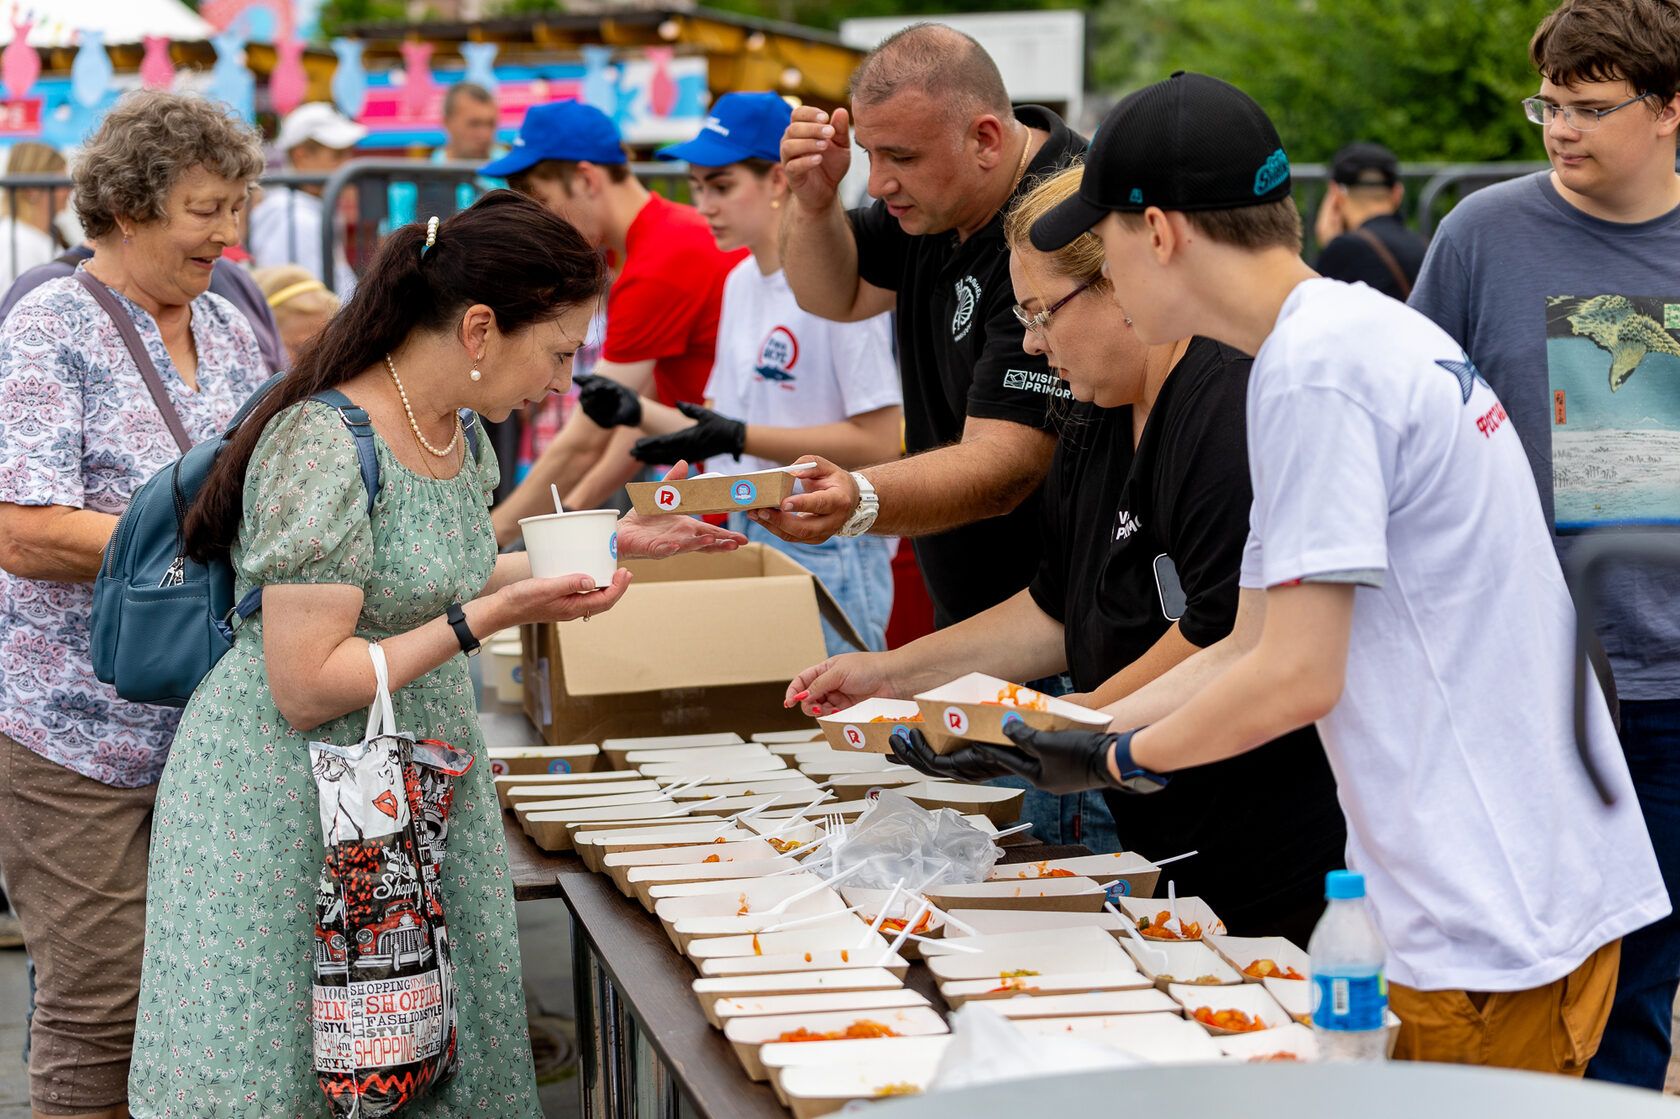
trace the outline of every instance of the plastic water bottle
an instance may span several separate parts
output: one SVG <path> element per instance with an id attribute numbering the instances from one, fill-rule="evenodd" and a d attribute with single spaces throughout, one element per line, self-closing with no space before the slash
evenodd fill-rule
<path id="1" fill-rule="evenodd" d="M 1384 968 L 1387 950 L 1367 908 L 1363 874 L 1335 870 L 1327 875 L 1326 890 L 1328 905 L 1309 942 L 1313 996 L 1312 1022 L 1322 1061 L 1385 1060 L 1387 1050 L 1384 1023 L 1387 1006 L 1387 989 Z"/>

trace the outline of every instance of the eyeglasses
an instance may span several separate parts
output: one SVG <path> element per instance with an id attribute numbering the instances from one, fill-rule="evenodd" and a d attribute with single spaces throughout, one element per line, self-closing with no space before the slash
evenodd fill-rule
<path id="1" fill-rule="evenodd" d="M 1100 274 L 1074 288 L 1073 290 L 1046 309 L 1035 314 L 1029 312 L 1019 304 L 1013 305 L 1012 310 L 1016 318 L 1025 329 L 1034 333 L 1042 334 L 1047 328 L 1050 320 L 1055 313 L 1079 295 L 1099 282 L 1103 278 Z"/>
<path id="2" fill-rule="evenodd" d="M 1625 101 L 1606 109 L 1597 109 L 1555 105 L 1539 97 L 1524 99 L 1521 103 L 1528 121 L 1544 126 L 1548 125 L 1560 114 L 1566 125 L 1577 132 L 1589 132 L 1597 129 L 1605 117 L 1649 97 L 1650 93 L 1641 93 Z"/>

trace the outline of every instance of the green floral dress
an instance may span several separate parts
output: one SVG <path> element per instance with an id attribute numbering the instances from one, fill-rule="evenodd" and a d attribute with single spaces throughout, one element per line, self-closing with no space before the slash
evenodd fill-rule
<path id="1" fill-rule="evenodd" d="M 348 745 L 361 741 L 367 715 L 358 710 L 302 735 L 281 718 L 265 678 L 261 612 L 246 624 L 186 708 L 158 789 L 151 848 L 143 977 L 129 1089 L 135 1119 L 324 1116 L 328 1110 L 312 1070 L 312 952 L 316 881 L 324 854 L 306 741 L 312 738 Z M 399 463 L 381 440 L 377 443 L 382 485 L 370 519 L 352 437 L 332 407 L 308 401 L 276 416 L 258 443 L 248 472 L 239 542 L 232 553 L 238 593 L 267 584 L 349 584 L 365 592 L 357 635 L 378 640 L 402 633 L 475 596 L 491 575 L 496 551 L 487 502 L 499 473 L 487 440 L 453 480 L 422 478 Z M 489 766 L 482 758 L 456 787 L 442 890 L 456 972 L 461 1068 L 452 1080 L 405 1115 L 540 1117 L 527 1029 L 511 878 Z M 399 728 L 483 753 L 468 667 L 459 656 L 394 694 Z"/>

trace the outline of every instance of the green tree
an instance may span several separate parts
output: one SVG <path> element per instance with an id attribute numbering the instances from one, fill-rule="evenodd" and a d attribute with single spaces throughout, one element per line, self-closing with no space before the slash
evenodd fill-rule
<path id="1" fill-rule="evenodd" d="M 319 11 L 319 22 L 322 38 L 329 38 L 346 33 L 347 29 L 359 24 L 399 22 L 408 18 L 407 7 L 403 0 L 324 0 Z"/>
<path id="2" fill-rule="evenodd" d="M 1093 17 L 1092 83 L 1119 93 L 1183 68 L 1214 74 L 1244 88 L 1272 113 L 1294 161 L 1322 161 L 1350 139 L 1372 139 L 1386 144 L 1407 160 L 1482 161 L 1543 158 L 1540 130 L 1525 120 L 1517 102 L 1535 91 L 1538 82 L 1527 57 L 1528 38 L 1555 0 L 1242 0 L 1102 0 Z"/>

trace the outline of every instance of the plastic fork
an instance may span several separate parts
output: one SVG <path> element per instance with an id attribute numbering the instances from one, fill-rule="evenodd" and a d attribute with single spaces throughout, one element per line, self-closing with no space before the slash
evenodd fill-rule
<path id="1" fill-rule="evenodd" d="M 904 880 L 901 876 L 895 883 L 887 897 L 879 907 L 879 911 L 869 929 L 855 946 L 854 950 L 862 950 L 879 931 L 903 888 Z"/>
<path id="2" fill-rule="evenodd" d="M 1151 962 L 1157 975 L 1163 973 L 1170 962 L 1170 956 L 1163 950 L 1152 946 L 1142 938 L 1134 923 L 1111 902 L 1105 902 L 1104 909 L 1120 918 L 1124 930 L 1137 945 L 1145 960 Z"/>
<path id="3" fill-rule="evenodd" d="M 816 893 L 825 888 L 830 888 L 863 869 L 868 864 L 858 863 L 852 867 L 827 878 L 808 888 L 792 895 L 764 911 L 765 915 L 778 915 L 786 911 L 792 903 Z"/>

